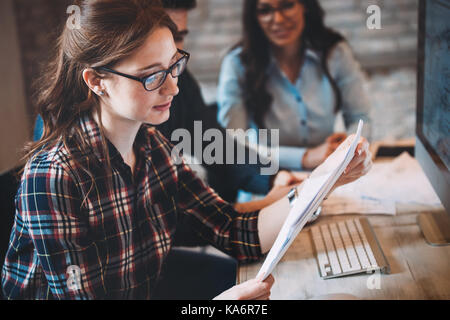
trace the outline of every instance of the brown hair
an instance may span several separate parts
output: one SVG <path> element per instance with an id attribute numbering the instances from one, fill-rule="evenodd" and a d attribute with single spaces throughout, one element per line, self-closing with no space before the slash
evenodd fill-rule
<path id="1" fill-rule="evenodd" d="M 242 50 L 240 55 L 245 71 L 244 81 L 245 91 L 244 99 L 245 103 L 245 107 L 260 129 L 265 127 L 264 122 L 265 117 L 272 106 L 272 97 L 266 87 L 268 79 L 267 68 L 270 62 L 270 57 L 269 42 L 258 22 L 256 14 L 257 5 L 259 0 L 245 0 L 243 6 L 243 38 L 235 47 L 241 46 Z M 319 54 L 323 72 L 330 82 L 336 98 L 335 113 L 341 108 L 341 93 L 329 71 L 327 60 L 332 49 L 340 42 L 346 40 L 343 36 L 334 30 L 327 27 L 324 22 L 324 18 L 325 14 L 318 0 L 296 0 L 305 7 L 305 29 L 302 35 L 302 49 L 299 55 L 303 56 L 306 45 Z"/>
<path id="2" fill-rule="evenodd" d="M 176 26 L 164 11 L 159 0 L 84 0 L 77 3 L 81 10 L 80 23 L 80 28 L 70 28 L 66 25 L 57 42 L 56 55 L 51 61 L 36 86 L 37 92 L 37 107 L 44 124 L 43 134 L 40 140 L 25 147 L 25 160 L 31 159 L 35 154 L 52 147 L 61 139 L 66 146 L 69 138 L 74 138 L 82 149 L 86 147 L 79 121 L 81 114 L 85 112 L 96 112 L 100 115 L 99 98 L 88 87 L 83 81 L 82 73 L 85 68 L 94 68 L 102 66 L 112 67 L 117 63 L 130 55 L 143 44 L 149 34 L 159 27 L 168 27 L 174 34 Z M 102 132 L 104 154 L 108 156 L 106 141 Z M 100 122 L 100 128 L 103 133 L 103 128 Z M 98 73 L 99 77 L 104 76 Z"/>

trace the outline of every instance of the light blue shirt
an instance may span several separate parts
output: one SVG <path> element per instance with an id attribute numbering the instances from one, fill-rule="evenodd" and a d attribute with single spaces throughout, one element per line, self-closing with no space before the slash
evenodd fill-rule
<path id="1" fill-rule="evenodd" d="M 273 56 L 267 70 L 269 77 L 267 85 L 267 89 L 273 98 L 272 105 L 264 120 L 265 128 L 270 129 L 279 129 L 279 161 L 280 167 L 293 170 L 301 170 L 301 162 L 306 149 L 323 143 L 327 137 L 333 133 L 336 116 L 335 110 L 335 96 L 330 82 L 323 72 L 320 63 L 320 58 L 313 50 L 307 49 L 305 55 L 305 60 L 298 78 L 293 84 L 279 67 L 276 60 Z M 365 78 L 347 43 L 343 41 L 334 47 L 329 56 L 328 63 L 330 74 L 335 81 L 342 95 L 342 101 L 341 108 L 347 133 L 355 133 L 359 119 L 364 120 L 364 130 L 363 134 L 368 140 L 370 136 L 370 103 L 365 92 L 364 84 Z M 244 106 L 243 89 L 240 84 L 244 81 L 244 68 L 240 59 L 241 48 L 236 48 L 227 55 L 223 60 L 219 79 L 217 100 L 218 104 L 218 119 L 220 124 L 226 128 L 233 129 L 242 129 L 257 128 Z"/>

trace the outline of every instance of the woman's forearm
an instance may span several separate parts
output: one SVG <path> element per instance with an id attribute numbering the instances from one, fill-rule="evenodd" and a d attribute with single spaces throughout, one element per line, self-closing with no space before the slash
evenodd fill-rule
<path id="1" fill-rule="evenodd" d="M 280 230 L 290 211 L 291 207 L 287 196 L 285 196 L 268 206 L 264 207 L 260 212 L 258 222 L 258 230 L 261 248 L 262 253 L 268 252 L 272 246 Z M 356 179 L 353 176 L 349 177 L 343 176 L 338 180 L 325 197 L 325 199 L 337 188 Z M 303 186 L 303 183 L 297 186 L 297 192 L 301 197 L 300 193 Z"/>
<path id="2" fill-rule="evenodd" d="M 265 197 L 261 199 L 243 203 L 235 203 L 234 207 L 236 211 L 243 213 L 255 211 L 259 211 L 269 206 L 287 195 L 293 186 L 288 185 L 284 186 L 276 185 L 271 190 Z"/>
<path id="3" fill-rule="evenodd" d="M 266 198 L 263 198 L 263 199 L 251 201 L 243 203 L 235 203 L 234 205 L 234 209 L 239 212 L 242 213 L 246 213 L 260 210 L 266 207 L 270 204 Z"/>
<path id="4" fill-rule="evenodd" d="M 289 213 L 291 207 L 287 196 L 286 196 L 267 207 L 261 210 L 259 215 L 258 222 L 258 231 L 260 242 L 261 247 L 261 251 L 264 253 L 268 252 L 272 246 L 285 220 Z M 297 186 L 299 195 L 303 184 Z"/>

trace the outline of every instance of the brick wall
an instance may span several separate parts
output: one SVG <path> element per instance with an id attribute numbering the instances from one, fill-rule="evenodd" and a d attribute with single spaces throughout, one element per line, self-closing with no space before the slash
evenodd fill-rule
<path id="1" fill-rule="evenodd" d="M 417 38 L 417 20 L 418 0 L 319 0 L 326 12 L 326 24 L 341 32 L 348 40 L 368 76 L 368 90 L 370 91 L 373 104 L 372 116 L 374 124 L 372 136 L 376 139 L 394 139 L 414 137 L 415 117 L 416 73 L 415 69 Z M 232 45 L 240 39 L 241 29 L 242 0 L 198 0 L 199 7 L 191 12 L 189 26 L 191 33 L 187 39 L 186 49 L 191 52 L 190 69 L 200 81 L 207 102 L 214 102 L 219 71 L 222 59 Z M 367 7 L 372 4 L 378 5 L 381 10 L 381 30 L 368 30 L 366 23 L 368 16 Z"/>
<path id="2" fill-rule="evenodd" d="M 368 85 L 373 101 L 374 137 L 378 139 L 410 137 L 414 135 L 415 117 L 415 70 L 417 19 L 418 0 L 319 0 L 326 11 L 326 21 L 328 25 L 337 29 L 346 36 L 369 77 Z M 240 39 L 241 31 L 242 0 L 198 0 L 198 8 L 190 13 L 190 34 L 187 39 L 187 50 L 191 52 L 190 68 L 200 82 L 207 102 L 215 101 L 217 79 L 222 59 L 231 46 Z M 31 114 L 33 109 L 32 82 L 39 74 L 41 65 L 48 57 L 52 42 L 58 32 L 58 26 L 62 25 L 67 17 L 66 8 L 74 1 L 68 0 L 14 0 L 22 59 L 28 106 Z M 370 30 L 366 27 L 367 7 L 371 4 L 378 4 L 381 9 L 382 30 Z"/>
<path id="3" fill-rule="evenodd" d="M 33 118 L 35 113 L 35 106 L 33 96 L 33 83 L 39 76 L 43 66 L 53 53 L 53 48 L 54 42 L 61 29 L 67 17 L 66 11 L 68 6 L 74 2 L 71 0 L 14 0 L 15 17 L 18 30 L 22 64 L 25 82 L 25 90 L 30 118 Z"/>

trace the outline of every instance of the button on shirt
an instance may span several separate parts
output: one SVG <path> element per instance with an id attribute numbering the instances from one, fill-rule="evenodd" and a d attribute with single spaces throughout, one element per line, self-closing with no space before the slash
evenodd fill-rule
<path id="1" fill-rule="evenodd" d="M 136 163 L 134 175 L 112 144 L 107 141 L 111 165 L 111 174 L 108 173 L 99 127 L 90 116 L 86 115 L 79 120 L 88 149 L 81 149 L 75 139 L 69 139 L 67 145 L 60 142 L 50 149 L 36 156 L 27 163 L 16 198 L 16 215 L 9 246 L 2 272 L 2 286 L 5 297 L 9 299 L 147 299 L 151 297 L 163 264 L 172 244 L 178 217 L 184 215 L 188 224 L 202 237 L 218 248 L 241 261 L 251 261 L 261 257 L 257 226 L 258 212 L 238 214 L 231 205 L 221 199 L 209 188 L 183 163 L 177 165 L 171 156 L 172 145 L 155 129 L 144 124 L 139 131 L 134 144 Z M 95 180 L 81 168 L 89 168 Z"/>
<path id="2" fill-rule="evenodd" d="M 276 59 L 272 56 L 267 71 L 269 76 L 266 88 L 273 98 L 272 106 L 264 119 L 266 129 L 279 129 L 279 159 L 280 167 L 295 170 L 301 169 L 301 161 L 307 148 L 316 146 L 324 142 L 327 137 L 333 133 L 336 116 L 335 109 L 335 96 L 330 82 L 322 70 L 319 56 L 312 50 L 307 48 L 305 54 L 305 60 L 298 78 L 293 84 L 278 66 Z M 354 58 L 350 48 L 346 42 L 341 42 L 333 48 L 328 60 L 328 64 L 331 75 L 336 82 L 342 96 L 342 103 L 341 107 L 346 128 L 348 133 L 355 133 L 358 122 L 361 118 L 365 122 L 363 135 L 370 139 L 370 121 L 369 117 L 370 105 L 363 84 L 365 80 L 358 63 Z M 225 128 L 236 129 L 241 128 L 246 130 L 250 128 L 257 129 L 256 124 L 249 116 L 244 104 L 243 94 L 244 68 L 240 59 L 241 48 L 237 47 L 224 58 L 220 72 L 217 98 L 219 107 L 218 120 Z M 257 143 L 256 136 L 251 142 Z"/>

